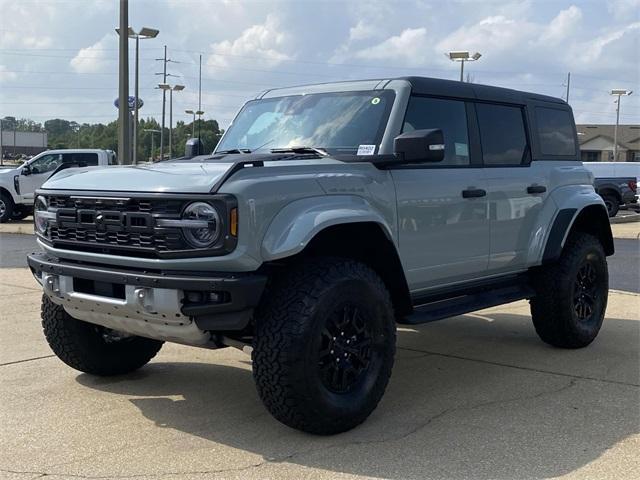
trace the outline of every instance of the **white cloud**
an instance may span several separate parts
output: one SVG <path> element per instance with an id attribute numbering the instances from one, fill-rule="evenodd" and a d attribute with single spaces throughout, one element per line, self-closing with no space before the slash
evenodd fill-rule
<path id="1" fill-rule="evenodd" d="M 502 15 L 488 17 L 473 25 L 461 27 L 445 38 L 436 45 L 437 51 L 442 52 L 453 50 L 465 50 L 485 52 L 491 52 L 492 55 L 509 49 L 521 47 L 521 43 L 532 36 L 538 29 L 535 25 L 523 19 L 516 20 Z"/>
<path id="2" fill-rule="evenodd" d="M 277 18 L 273 15 L 268 15 L 264 24 L 255 24 L 244 30 L 239 37 L 234 40 L 226 40 L 210 45 L 211 53 L 207 61 L 208 66 L 228 66 L 230 57 L 239 56 L 259 57 L 265 60 L 271 65 L 275 65 L 291 57 L 283 51 L 286 47 L 287 37 Z"/>
<path id="3" fill-rule="evenodd" d="M 398 63 L 403 60 L 407 63 L 418 65 L 424 62 L 427 51 L 427 32 L 426 28 L 409 28 L 404 30 L 398 35 L 390 37 L 378 44 L 355 52 L 354 56 L 358 58 L 376 60 L 394 60 Z"/>
<path id="4" fill-rule="evenodd" d="M 377 28 L 373 24 L 362 20 L 359 20 L 357 24 L 349 29 L 349 41 L 358 41 L 370 38 L 376 36 Z"/>
<path id="5" fill-rule="evenodd" d="M 576 28 L 580 23 L 582 19 L 582 11 L 574 5 L 571 5 L 568 9 L 562 10 L 550 23 L 544 30 L 540 38 L 540 44 L 556 44 L 565 38 L 572 37 L 575 33 Z"/>
<path id="6" fill-rule="evenodd" d="M 574 45 L 572 58 L 575 62 L 583 65 L 593 63 L 602 60 L 609 62 L 614 62 L 620 68 L 630 60 L 629 55 L 637 57 L 638 49 L 638 33 L 640 33 L 640 22 L 635 22 L 624 27 L 618 28 L 598 36 L 586 42 L 578 43 Z M 611 53 L 616 46 L 626 35 L 633 36 L 635 33 L 635 37 L 630 46 L 622 46 L 622 50 L 619 55 L 603 55 L 606 48 L 607 53 Z"/>
<path id="7" fill-rule="evenodd" d="M 88 47 L 80 49 L 74 58 L 70 60 L 70 65 L 76 73 L 95 73 L 105 71 L 110 64 L 106 61 L 108 51 L 106 50 L 110 45 L 113 49 L 114 41 L 114 36 L 111 34 L 107 34 L 100 40 L 94 44 Z"/>
<path id="8" fill-rule="evenodd" d="M 9 71 L 5 65 L 0 65 L 0 82 L 7 81 L 16 80 L 17 76 L 15 72 Z"/>

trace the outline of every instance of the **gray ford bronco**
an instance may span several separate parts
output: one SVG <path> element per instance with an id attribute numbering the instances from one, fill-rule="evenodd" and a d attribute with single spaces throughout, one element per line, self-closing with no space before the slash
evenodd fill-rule
<path id="1" fill-rule="evenodd" d="M 343 432 L 363 422 L 380 401 L 393 369 L 396 324 L 420 324 L 522 299 L 529 299 L 534 329 L 545 343 L 564 348 L 582 348 L 593 342 L 603 322 L 608 294 L 607 260 L 614 250 L 607 210 L 592 186 L 593 177 L 580 162 L 572 109 L 560 99 L 499 88 L 427 78 L 412 77 L 312 85 L 267 91 L 244 105 L 212 154 L 139 166 L 66 169 L 45 182 L 35 201 L 35 227 L 42 252 L 29 255 L 28 264 L 44 290 L 41 315 L 45 336 L 56 355 L 73 368 L 94 375 L 118 375 L 138 369 L 154 357 L 165 341 L 207 348 L 232 346 L 252 351 L 254 377 L 260 399 L 276 419 L 294 428 L 318 434 Z"/>

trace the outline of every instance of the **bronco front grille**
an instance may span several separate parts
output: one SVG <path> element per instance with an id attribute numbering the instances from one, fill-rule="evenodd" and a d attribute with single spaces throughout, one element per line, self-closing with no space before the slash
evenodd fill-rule
<path id="1" fill-rule="evenodd" d="M 159 227 L 155 224 L 157 219 L 178 219 L 184 207 L 190 200 L 186 199 L 154 198 L 95 197 L 51 195 L 46 197 L 49 211 L 55 213 L 55 219 L 50 222 L 44 238 L 56 246 L 67 249 L 89 250 L 98 248 L 101 252 L 133 255 L 146 252 L 145 256 L 153 256 L 157 253 L 165 253 L 192 249 L 179 228 Z"/>

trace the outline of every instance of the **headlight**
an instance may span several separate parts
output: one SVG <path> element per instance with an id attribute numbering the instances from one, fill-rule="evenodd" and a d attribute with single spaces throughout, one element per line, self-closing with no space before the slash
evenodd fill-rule
<path id="1" fill-rule="evenodd" d="M 51 216 L 48 210 L 47 203 L 45 197 L 40 196 L 36 198 L 34 205 L 34 223 L 36 231 L 41 234 L 45 234 L 49 224 L 49 220 Z"/>
<path id="2" fill-rule="evenodd" d="M 183 233 L 188 242 L 195 248 L 208 248 L 215 244 L 220 234 L 220 218 L 216 209 L 210 204 L 203 202 L 195 202 L 187 206 L 182 215 L 182 221 Z"/>

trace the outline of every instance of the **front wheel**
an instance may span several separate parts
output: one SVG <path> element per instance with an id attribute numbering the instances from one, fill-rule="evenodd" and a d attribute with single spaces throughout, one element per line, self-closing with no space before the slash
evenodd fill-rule
<path id="1" fill-rule="evenodd" d="M 125 334 L 73 318 L 60 306 L 55 304 L 43 294 L 41 315 L 43 329 L 47 342 L 57 357 L 74 369 L 90 374 L 100 376 L 108 376 L 129 373 L 141 367 L 150 361 L 160 349 L 164 342 Z"/>
<path id="2" fill-rule="evenodd" d="M 12 199 L 8 194 L 0 192 L 0 223 L 5 223 L 12 219 L 13 214 L 15 205 Z"/>
<path id="3" fill-rule="evenodd" d="M 253 354 L 253 371 L 258 393 L 266 407 L 275 418 L 288 426 L 314 434 L 335 434 L 353 428 L 365 420 L 376 407 L 384 392 L 392 370 L 395 351 L 395 322 L 389 293 L 379 276 L 364 264 L 344 259 L 325 258 L 309 260 L 295 267 L 266 291 L 264 304 L 258 309 Z"/>
<path id="4" fill-rule="evenodd" d="M 608 296 L 608 272 L 606 258 L 602 245 L 594 236 L 579 232 L 569 236 L 558 263 L 543 267 L 534 276 L 534 286 L 537 293 L 531 301 L 531 314 L 536 331 L 542 340 L 554 346 L 564 348 L 580 348 L 589 345 L 597 336 L 603 322 Z"/>

